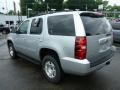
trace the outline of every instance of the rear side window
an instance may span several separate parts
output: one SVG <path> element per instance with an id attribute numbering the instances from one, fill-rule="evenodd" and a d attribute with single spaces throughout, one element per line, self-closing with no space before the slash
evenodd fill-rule
<path id="1" fill-rule="evenodd" d="M 71 15 L 64 15 L 52 16 L 48 17 L 48 31 L 50 35 L 55 35 L 70 36 L 75 36 L 75 32 L 74 21 L 72 13 Z"/>
<path id="2" fill-rule="evenodd" d="M 40 19 L 33 19 L 31 25 L 30 34 L 41 34 L 42 30 L 43 22 L 42 18 L 38 18 Z"/>
<path id="3" fill-rule="evenodd" d="M 103 16 L 101 15 L 91 14 L 87 13 L 89 14 L 81 14 L 81 18 L 83 22 L 83 23 L 86 33 L 87 36 L 98 35 L 102 34 L 106 34 L 110 32 L 111 32 L 112 28 L 110 24 L 107 19 Z"/>

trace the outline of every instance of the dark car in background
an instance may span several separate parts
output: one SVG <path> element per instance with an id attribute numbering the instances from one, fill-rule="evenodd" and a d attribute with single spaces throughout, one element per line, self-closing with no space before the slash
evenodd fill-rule
<path id="1" fill-rule="evenodd" d="M 0 33 L 6 34 L 10 33 L 10 31 L 9 27 L 5 27 L 5 26 L 1 24 L 0 27 Z"/>
<path id="2" fill-rule="evenodd" d="M 113 36 L 114 42 L 116 42 L 120 43 L 120 22 L 113 22 L 115 23 L 111 23 L 113 30 Z"/>

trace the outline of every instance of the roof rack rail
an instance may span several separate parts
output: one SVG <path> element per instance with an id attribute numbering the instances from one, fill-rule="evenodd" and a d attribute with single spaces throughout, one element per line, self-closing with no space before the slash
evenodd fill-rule
<path id="1" fill-rule="evenodd" d="M 68 9 L 70 10 L 66 9 L 62 11 L 54 11 L 42 12 L 39 13 L 35 16 L 38 16 L 50 14 L 62 12 L 69 12 L 74 10 L 72 10 Z"/>
<path id="2" fill-rule="evenodd" d="M 36 16 L 40 16 L 43 15 L 56 13 L 56 10 L 55 12 L 51 11 L 47 11 L 49 12 L 41 12 L 36 15 Z"/>

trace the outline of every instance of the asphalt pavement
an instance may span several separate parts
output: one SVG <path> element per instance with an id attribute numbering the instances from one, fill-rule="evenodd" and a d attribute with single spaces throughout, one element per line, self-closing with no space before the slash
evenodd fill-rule
<path id="1" fill-rule="evenodd" d="M 6 43 L 6 41 L 7 35 L 2 35 L 0 32 L 0 47 Z"/>
<path id="2" fill-rule="evenodd" d="M 3 40 L 2 42 L 0 38 L 0 89 L 1 90 L 120 90 L 120 48 L 118 48 L 117 49 L 117 51 L 112 59 L 112 60 L 111 64 L 92 74 L 88 76 L 83 76 L 67 75 L 61 83 L 57 85 L 52 84 L 46 81 L 43 76 L 40 69 L 40 66 L 39 66 L 21 58 L 19 58 L 15 60 L 10 59 L 10 57 L 8 53 L 7 45 L 5 43 L 7 41 Z M 115 44 L 119 47 L 120 46 L 119 44 Z M 1 43 L 5 42 L 2 45 Z"/>

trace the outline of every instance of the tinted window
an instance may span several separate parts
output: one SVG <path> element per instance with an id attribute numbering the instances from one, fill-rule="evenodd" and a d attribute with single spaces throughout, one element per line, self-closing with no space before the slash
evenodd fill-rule
<path id="1" fill-rule="evenodd" d="M 49 34 L 54 35 L 60 35 L 71 36 L 75 36 L 75 29 L 74 24 L 73 15 L 61 15 L 57 16 L 52 16 L 48 18 L 48 30 Z"/>
<path id="2" fill-rule="evenodd" d="M 33 19 L 31 26 L 30 33 L 31 34 L 40 34 L 42 32 L 43 20 L 41 19 Z"/>
<path id="3" fill-rule="evenodd" d="M 28 20 L 24 22 L 23 22 L 21 26 L 20 26 L 18 30 L 20 31 L 20 34 L 27 34 L 28 27 L 29 25 L 29 21 Z"/>
<path id="4" fill-rule="evenodd" d="M 87 36 L 96 35 L 105 34 L 109 32 L 111 32 L 112 29 L 110 24 L 108 24 L 110 23 L 106 20 L 107 19 L 102 16 L 97 15 L 99 16 L 95 15 L 92 15 L 92 13 L 90 16 L 88 15 L 89 16 L 85 15 L 86 16 L 82 15 L 81 18 L 83 22 L 86 33 Z"/>

